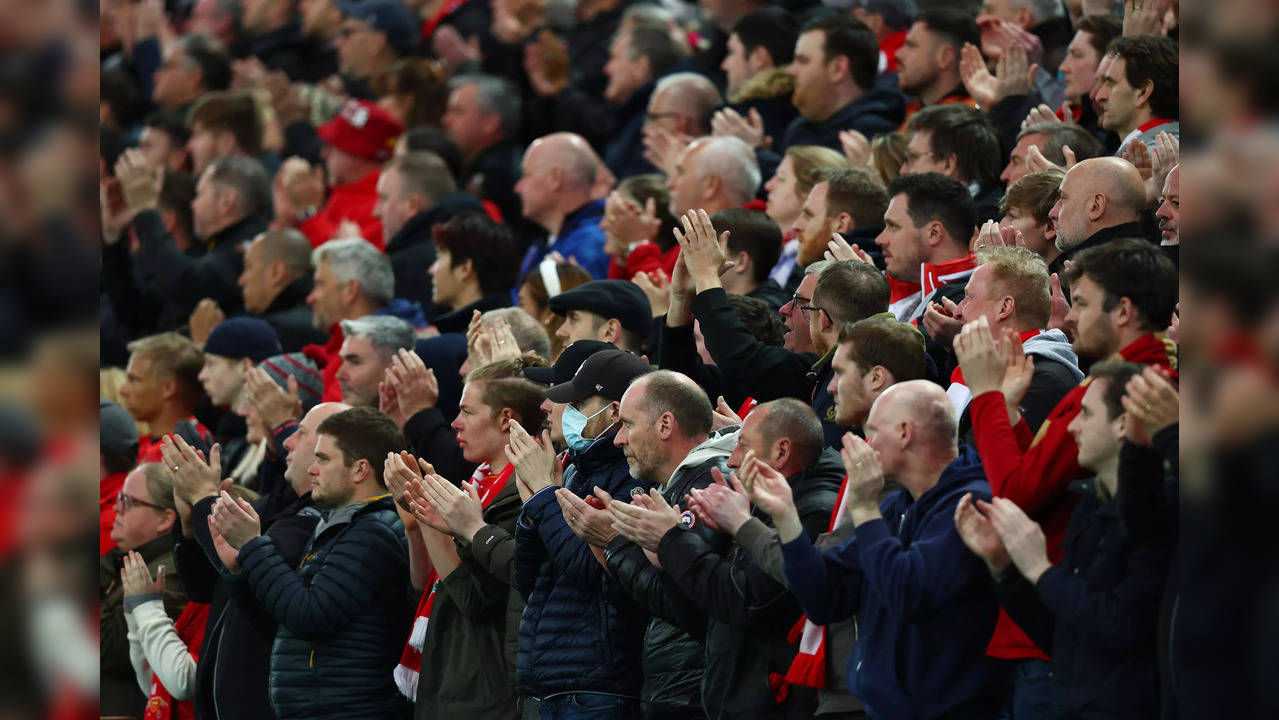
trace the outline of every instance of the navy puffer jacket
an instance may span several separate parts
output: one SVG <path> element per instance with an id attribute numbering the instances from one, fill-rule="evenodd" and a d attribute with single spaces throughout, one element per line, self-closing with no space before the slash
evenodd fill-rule
<path id="1" fill-rule="evenodd" d="M 255 537 L 241 548 L 238 559 L 244 575 L 265 609 L 280 623 L 272 651 L 269 690 L 272 705 L 280 719 L 407 718 L 410 708 L 394 684 L 392 673 L 399 659 L 413 619 L 405 534 L 389 493 L 336 509 L 326 522 L 320 522 L 297 570 L 285 562 L 268 536 Z"/>
<path id="2" fill-rule="evenodd" d="M 565 692 L 599 692 L 638 697 L 643 677 L 635 669 L 641 665 L 642 638 L 648 615 L 632 603 L 612 604 L 605 584 L 613 583 L 587 545 L 569 529 L 551 487 L 530 498 L 516 527 L 515 587 L 526 600 L 519 636 L 518 677 L 521 690 L 530 696 L 542 698 Z M 594 487 L 602 488 L 619 501 L 629 500 L 633 487 L 647 491 L 650 484 L 631 478 L 622 449 L 613 445 L 614 431 L 598 438 L 587 450 L 572 457 L 564 473 L 564 487 L 582 498 L 592 496 Z"/>

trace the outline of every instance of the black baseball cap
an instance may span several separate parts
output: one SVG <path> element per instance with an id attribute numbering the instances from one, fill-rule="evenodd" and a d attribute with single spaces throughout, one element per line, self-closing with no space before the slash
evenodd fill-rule
<path id="1" fill-rule="evenodd" d="M 549 300 L 549 309 L 560 315 L 566 315 L 569 310 L 584 310 L 592 312 L 606 319 L 617 319 L 623 328 L 645 337 L 650 334 L 653 321 L 650 304 L 647 297 L 639 287 L 630 281 L 610 279 L 591 281 L 556 295 Z"/>
<path id="2" fill-rule="evenodd" d="M 636 378 L 653 371 L 652 367 L 640 357 L 620 349 L 598 351 L 586 359 L 570 381 L 558 384 L 546 391 L 547 399 L 557 403 L 573 403 L 598 394 L 612 400 L 620 400 L 625 391 Z"/>
<path id="3" fill-rule="evenodd" d="M 579 340 L 564 348 L 554 364 L 549 367 L 530 367 L 523 370 L 525 377 L 535 382 L 550 385 L 556 385 L 570 381 L 586 359 L 598 352 L 617 348 L 611 343 L 595 340 Z"/>

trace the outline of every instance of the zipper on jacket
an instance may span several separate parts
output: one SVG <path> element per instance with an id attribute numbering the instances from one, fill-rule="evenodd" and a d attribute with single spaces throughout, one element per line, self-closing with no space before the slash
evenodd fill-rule
<path id="1" fill-rule="evenodd" d="M 314 669 L 314 659 L 315 651 L 313 648 L 310 653 L 309 664 L 309 668 Z"/>

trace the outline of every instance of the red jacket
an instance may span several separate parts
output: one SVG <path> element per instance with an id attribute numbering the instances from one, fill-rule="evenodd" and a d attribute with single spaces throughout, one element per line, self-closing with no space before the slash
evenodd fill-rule
<path id="1" fill-rule="evenodd" d="M 174 701 L 169 691 L 153 673 L 151 688 L 143 720 L 194 720 L 194 705 L 192 700 Z M 210 605 L 206 603 L 188 602 L 175 622 L 175 629 L 179 637 L 186 645 L 193 659 L 198 661 L 204 637 Z"/>
<path id="2" fill-rule="evenodd" d="M 644 242 L 635 247 L 628 255 L 625 266 L 621 266 L 611 258 L 607 278 L 628 280 L 633 279 L 639 272 L 652 272 L 660 269 L 665 272 L 668 279 L 672 276 L 674 266 L 679 256 L 679 245 L 675 244 L 671 248 L 664 252 L 653 242 Z"/>
<path id="3" fill-rule="evenodd" d="M 1046 538 L 1049 557 L 1055 564 L 1060 558 L 1060 547 L 1076 502 L 1066 491 L 1069 482 L 1085 475 L 1077 462 L 1078 447 L 1066 428 L 1080 410 L 1081 402 L 1091 378 L 1086 378 L 1060 401 L 1033 437 L 1024 419 L 1014 428 L 1009 422 L 1002 391 L 990 391 L 974 397 L 969 406 L 977 446 L 993 495 L 1010 499 L 1041 525 Z M 1161 333 L 1148 333 L 1119 351 L 1114 359 L 1166 368 L 1176 377 L 1176 345 Z M 1047 658 L 1002 610 L 988 649 L 988 655 L 1000 658 Z"/>
<path id="4" fill-rule="evenodd" d="M 381 250 L 385 249 L 381 221 L 372 213 L 377 201 L 376 185 L 381 171 L 374 171 L 355 182 L 332 188 L 325 206 L 316 214 L 298 227 L 309 239 L 314 248 L 330 240 L 343 220 L 349 220 L 360 225 L 362 237 Z"/>

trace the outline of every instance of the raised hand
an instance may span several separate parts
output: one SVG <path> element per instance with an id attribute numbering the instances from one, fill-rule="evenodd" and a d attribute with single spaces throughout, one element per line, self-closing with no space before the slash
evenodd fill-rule
<path id="1" fill-rule="evenodd" d="M 983 108 L 989 108 L 998 100 L 996 78 L 990 73 L 980 49 L 971 43 L 965 43 L 961 50 L 960 72 L 962 81 L 970 96 Z"/>
<path id="2" fill-rule="evenodd" d="M 871 164 L 871 144 L 865 135 L 854 129 L 849 129 L 839 132 L 839 138 L 843 153 L 850 167 L 864 167 L 869 168 Z"/>
<path id="3" fill-rule="evenodd" d="M 1135 139 L 1127 144 L 1122 155 L 1123 159 L 1135 166 L 1144 181 L 1149 181 L 1153 175 L 1152 159 L 1148 148 L 1145 143 Z"/>
<path id="4" fill-rule="evenodd" d="M 684 134 L 671 131 L 661 126 L 650 123 L 644 126 L 643 132 L 644 158 L 658 168 L 668 177 L 674 177 L 677 173 L 679 160 L 684 151 L 694 138 Z"/>
<path id="5" fill-rule="evenodd" d="M 922 318 L 922 322 L 931 337 L 944 347 L 951 347 L 955 336 L 961 331 L 963 324 L 958 307 L 954 302 L 943 296 L 940 303 L 929 303 Z"/>
<path id="6" fill-rule="evenodd" d="M 516 478 L 528 488 L 530 496 L 551 485 L 559 485 L 554 474 L 555 457 L 549 429 L 544 429 L 540 441 L 532 436 L 517 422 L 512 419 L 505 452 L 508 459 L 515 466 Z"/>
<path id="7" fill-rule="evenodd" d="M 1142 446 L 1150 446 L 1152 437 L 1160 431 L 1179 422 L 1179 392 L 1157 367 L 1146 367 L 1141 373 L 1132 377 L 1125 386 L 1125 395 L 1121 400 L 1129 421 L 1125 425 L 1125 435 L 1128 440 Z"/>
<path id="8" fill-rule="evenodd" d="M 727 480 L 718 467 L 713 467 L 711 472 L 714 482 L 705 488 L 691 490 L 689 494 L 689 509 L 715 530 L 733 535 L 750 519 L 750 503 L 746 490 L 735 472 L 731 472 Z"/>
<path id="9" fill-rule="evenodd" d="M 1000 341 L 994 337 L 987 318 L 983 316 L 975 321 L 966 323 L 953 343 L 953 348 L 961 366 L 964 378 L 974 397 L 990 391 L 1000 391 L 1005 372 L 1008 356 Z"/>
<path id="10" fill-rule="evenodd" d="M 1007 352 L 1007 363 L 1000 389 L 1003 394 L 1011 425 L 1015 426 L 1020 419 L 1020 404 L 1033 379 L 1034 363 L 1032 356 L 1025 354 L 1021 340 L 1016 332 L 1008 330 L 1005 335 L 1004 346 Z"/>
<path id="11" fill-rule="evenodd" d="M 439 385 L 432 369 L 426 367 L 421 358 L 414 352 L 401 348 L 392 359 L 386 374 L 386 381 L 390 383 L 397 398 L 399 411 L 406 421 L 420 411 L 434 407 L 439 398 Z"/>
<path id="12" fill-rule="evenodd" d="M 221 481 L 221 444 L 213 444 L 207 460 L 178 434 L 174 433 L 162 437 L 160 449 L 162 460 L 171 473 L 175 493 L 180 494 L 189 505 L 194 505 L 201 499 L 218 494 Z"/>
<path id="13" fill-rule="evenodd" d="M 248 541 L 260 535 L 260 520 L 256 512 L 248 502 L 242 499 L 234 498 L 224 489 L 211 510 L 210 518 L 213 525 L 230 546 L 238 550 Z"/>
<path id="14" fill-rule="evenodd" d="M 879 499 L 884 487 L 884 476 L 877 454 L 866 441 L 850 432 L 842 437 L 840 455 L 848 477 L 846 491 L 847 505 L 855 525 L 879 516 Z"/>
<path id="15" fill-rule="evenodd" d="M 753 451 L 748 451 L 742 461 L 740 472 L 741 482 L 751 502 L 771 516 L 783 542 L 793 539 L 803 532 L 797 510 L 794 504 L 792 490 L 784 477 L 762 460 L 756 457 Z"/>
<path id="16" fill-rule="evenodd" d="M 584 541 L 593 546 L 603 548 L 617 536 L 618 532 L 614 526 L 612 514 L 608 508 L 613 504 L 611 496 L 600 488 L 595 488 L 595 494 L 603 504 L 604 510 L 592 506 L 569 490 L 562 488 L 555 491 L 556 498 L 560 505 L 566 522 L 569 528 Z"/>
<path id="17" fill-rule="evenodd" d="M 1067 338 L 1073 340 L 1075 335 L 1076 323 L 1067 320 L 1071 306 L 1061 286 L 1060 278 L 1057 273 L 1052 273 L 1050 277 L 1051 309 L 1048 329 L 1060 329 L 1066 334 Z"/>
<path id="18" fill-rule="evenodd" d="M 726 231 L 717 237 L 709 215 L 704 209 L 690 210 L 680 218 L 683 225 L 683 233 L 678 227 L 674 229 L 675 236 L 681 247 L 680 255 L 693 281 L 696 292 L 701 293 L 708 289 L 720 286 L 720 275 L 727 267 L 731 267 L 731 262 L 726 261 L 726 243 L 730 232 Z"/>
<path id="19" fill-rule="evenodd" d="M 548 98 L 558 96 L 567 85 L 569 77 L 569 58 L 567 44 L 548 29 L 543 29 L 538 35 L 536 42 L 526 45 L 524 55 L 524 67 L 532 87 L 540 96 Z"/>
<path id="20" fill-rule="evenodd" d="M 612 502 L 609 506 L 615 528 L 619 533 L 647 550 L 656 552 L 661 539 L 667 532 L 680 523 L 681 513 L 678 505 L 671 507 L 657 489 L 650 489 L 648 496 L 637 496 L 635 503 Z M 646 502 L 638 502 L 642 497 Z"/>
<path id="21" fill-rule="evenodd" d="M 289 420 L 300 420 L 303 415 L 303 407 L 300 399 L 297 380 L 291 374 L 287 379 L 288 391 L 279 386 L 265 371 L 259 368 L 251 368 L 245 373 L 246 387 L 251 402 L 265 424 L 273 430 Z"/>
<path id="22" fill-rule="evenodd" d="M 436 474 L 429 474 L 424 477 L 422 484 L 427 498 L 455 537 L 469 540 L 486 524 L 482 516 L 482 507 L 475 483 L 469 481 L 463 484 L 463 488 L 458 488 L 442 477 Z"/>
<path id="23" fill-rule="evenodd" d="M 1045 537 L 1040 526 L 1032 520 L 1014 503 L 1006 498 L 996 497 L 989 506 L 988 513 L 992 524 L 1013 563 L 1028 581 L 1035 584 L 1043 573 L 1052 566 L 1047 555 Z"/>
<path id="24" fill-rule="evenodd" d="M 273 206 L 275 210 L 277 223 L 286 227 L 295 226 L 301 222 L 298 214 L 301 210 L 312 207 L 318 208 L 324 204 L 325 196 L 325 186 L 324 171 L 322 167 L 312 167 L 306 160 L 295 156 L 284 161 L 276 175 L 273 185 Z"/>
<path id="25" fill-rule="evenodd" d="M 398 453 L 390 452 L 384 462 L 384 479 L 387 487 L 397 505 L 406 512 L 412 513 L 408 496 L 408 484 L 415 480 L 421 480 L 423 476 L 419 469 L 418 461 L 406 450 Z"/>
<path id="26" fill-rule="evenodd" d="M 1037 146 L 1031 146 L 1028 151 L 1026 162 L 1029 172 L 1034 173 L 1043 172 L 1050 169 L 1066 171 L 1075 165 L 1077 161 L 1074 151 L 1067 145 L 1063 145 L 1062 151 L 1065 162 L 1060 166 L 1046 159 Z"/>
<path id="27" fill-rule="evenodd" d="M 834 232 L 828 242 L 828 248 L 824 255 L 825 259 L 831 261 L 845 261 L 854 260 L 873 265 L 875 261 L 858 245 L 848 243 L 840 233 Z"/>
<path id="28" fill-rule="evenodd" d="M 238 550 L 230 545 L 217 529 L 211 515 L 206 517 L 215 551 L 223 565 L 232 575 L 237 575 L 241 572 L 238 563 Z"/>
<path id="29" fill-rule="evenodd" d="M 722 396 L 718 396 L 717 405 L 713 411 L 712 426 L 712 430 L 719 430 L 728 427 L 740 426 L 743 421 L 727 404 Z"/>
<path id="30" fill-rule="evenodd" d="M 123 559 L 123 566 L 121 572 L 121 581 L 125 598 L 164 592 L 164 577 L 165 569 L 163 565 L 158 567 L 156 576 L 153 581 L 146 563 L 140 554 L 135 551 L 130 551 Z"/>
<path id="31" fill-rule="evenodd" d="M 132 148 L 124 151 L 117 161 L 114 170 L 115 177 L 119 180 L 124 200 L 129 212 L 134 215 L 148 209 L 158 209 L 164 171 L 163 167 L 152 167 L 140 149 Z"/>
<path id="32" fill-rule="evenodd" d="M 1063 123 L 1062 119 L 1057 117 L 1056 113 L 1047 104 L 1040 104 L 1029 111 L 1020 128 L 1023 131 L 1032 125 L 1048 123 Z M 1073 116 L 1069 113 L 1064 113 L 1065 117 L 1069 118 L 1073 123 Z"/>
<path id="33" fill-rule="evenodd" d="M 743 118 L 739 113 L 730 107 L 725 107 L 713 113 L 712 122 L 713 136 L 730 136 L 739 138 L 752 148 L 765 146 L 765 140 L 763 122 L 758 110 L 751 108 L 747 118 Z"/>
<path id="34" fill-rule="evenodd" d="M 199 302 L 189 317 L 189 326 L 191 339 L 198 346 L 202 348 L 205 344 L 209 335 L 214 328 L 226 319 L 225 314 L 216 301 L 206 297 Z"/>
<path id="35" fill-rule="evenodd" d="M 990 504 L 983 501 L 973 502 L 972 493 L 966 493 L 956 507 L 954 522 L 957 531 L 967 547 L 975 554 L 982 558 L 992 573 L 999 573 L 1006 569 L 1011 562 L 1003 543 L 986 513 L 978 509 L 979 504 L 988 511 Z"/>
<path id="36" fill-rule="evenodd" d="M 631 281 L 638 286 L 648 298 L 653 317 L 660 317 L 666 314 L 670 306 L 671 288 L 671 281 L 661 268 L 653 271 L 636 273 Z"/>

